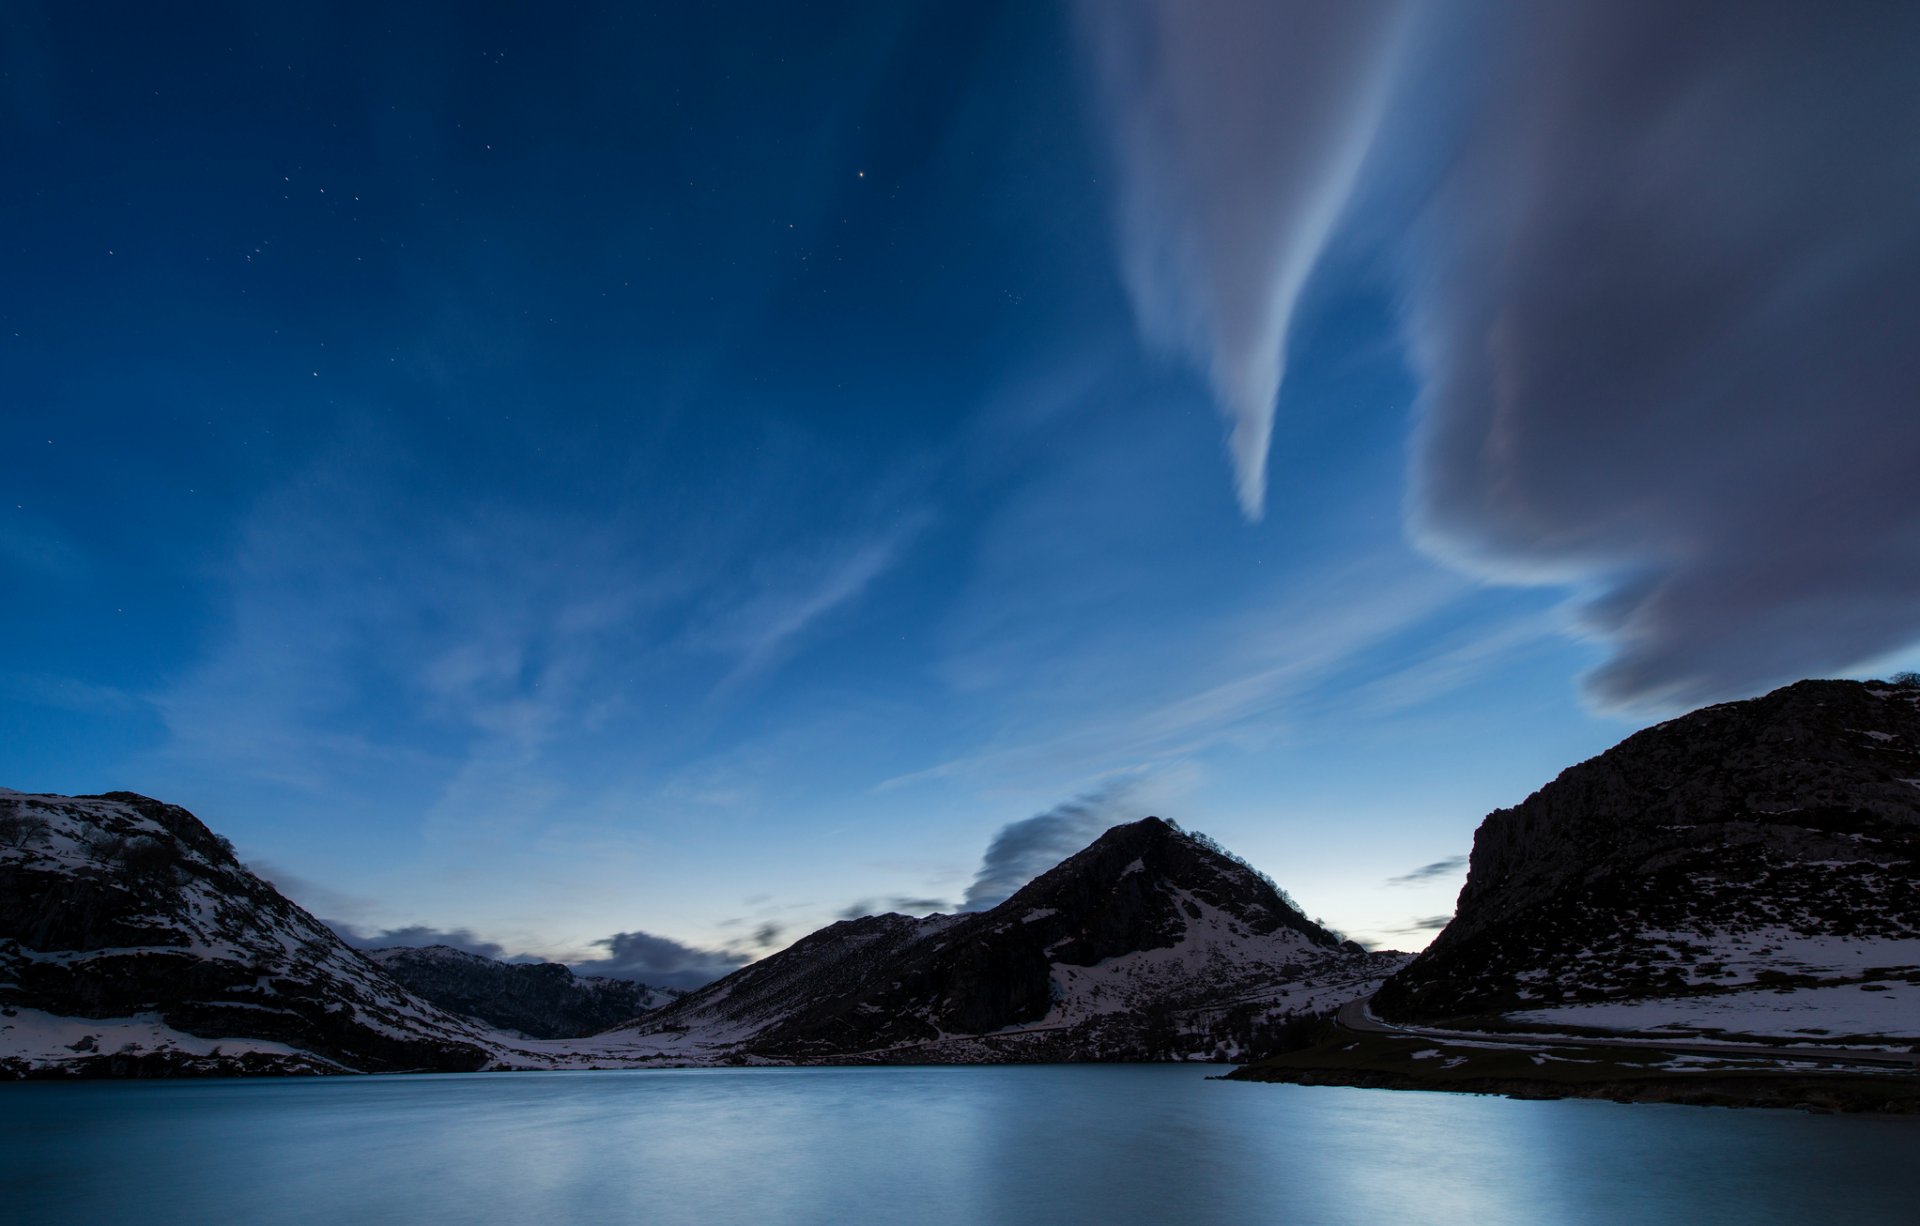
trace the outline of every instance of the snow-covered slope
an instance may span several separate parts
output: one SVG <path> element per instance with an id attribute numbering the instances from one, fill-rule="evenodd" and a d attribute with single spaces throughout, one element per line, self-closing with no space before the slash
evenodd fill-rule
<path id="1" fill-rule="evenodd" d="M 560 963 L 509 963 L 443 945 L 420 947 L 394 947 L 364 951 L 365 955 L 382 966 L 392 978 L 419 996 L 445 1010 L 519 1036 L 546 1039 L 574 1038 L 599 1032 L 671 1003 L 684 993 L 603 976 L 578 976 Z"/>
<path id="2" fill-rule="evenodd" d="M 1114 829 L 989 912 L 919 918 L 884 914 L 835 924 L 627 1028 L 592 1041 L 609 1054 L 668 1062 L 953 1062 L 1237 1057 L 1289 1015 L 1322 1011 L 1369 992 L 1407 960 L 1403 954 L 1370 954 L 1308 921 L 1265 879 L 1202 839 L 1153 817 Z"/>
<path id="3" fill-rule="evenodd" d="M 1371 992 L 1406 956 L 1367 953 L 1306 920 L 1269 882 L 1207 842 L 1153 818 L 1115 829 L 987 913 L 917 918 L 886 914 L 831 925 L 778 954 L 616 1029 L 588 1038 L 527 1039 L 524 1034 L 556 1020 L 554 1001 L 625 1013 L 631 987 L 577 980 L 560 967 L 512 967 L 450 949 L 357 951 L 242 866 L 226 843 L 184 810 L 129 793 L 73 798 L 0 791 L 0 1075 L 146 1075 L 702 1065 L 719 1063 L 944 1062 L 1239 1057 L 1279 1023 Z M 390 971 L 421 980 L 410 991 Z"/>
<path id="4" fill-rule="evenodd" d="M 1491 814 L 1476 833 L 1471 872 L 1453 923 L 1374 1003 L 1381 1016 L 1398 1021 L 1506 1018 L 1526 1028 L 1565 1027 L 1708 1037 L 1752 1036 L 1904 1045 L 1920 1039 L 1920 689 L 1843 681 L 1808 681 L 1747 701 L 1711 707 L 1641 732 L 1597 758 L 1572 768 L 1519 806 Z"/>
<path id="5" fill-rule="evenodd" d="M 0 789 L 0 1075 L 172 1075 L 180 1073 L 465 1070 L 528 1064 L 486 1028 L 453 1016 L 419 999 L 240 864 L 228 844 L 185 810 L 127 792 L 93 797 L 32 795 Z"/>

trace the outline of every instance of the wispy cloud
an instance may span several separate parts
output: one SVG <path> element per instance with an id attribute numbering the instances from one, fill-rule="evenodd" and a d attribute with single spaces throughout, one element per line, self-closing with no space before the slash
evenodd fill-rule
<path id="1" fill-rule="evenodd" d="M 851 538 L 818 546 L 800 556 L 785 556 L 767 560 L 759 568 L 749 589 L 715 613 L 698 631 L 696 642 L 735 655 L 737 662 L 716 687 L 715 697 L 724 696 L 778 666 L 792 652 L 811 628 L 857 599 L 897 561 L 928 521 L 924 512 L 915 511 Z"/>
<path id="2" fill-rule="evenodd" d="M 1398 3 L 1276 3 L 1269 0 L 1083 0 L 1076 11 L 1100 86 L 1098 108 L 1110 133 L 1121 186 L 1117 210 L 1122 271 L 1140 329 L 1151 342 L 1203 369 L 1230 429 L 1228 442 L 1241 509 L 1250 520 L 1263 514 L 1268 449 L 1295 305 L 1347 198 L 1379 110 L 1401 15 Z"/>
<path id="3" fill-rule="evenodd" d="M 71 678 L 41 673 L 0 674 L 0 693 L 19 701 L 77 712 L 121 714 L 142 709 L 146 705 L 139 697 L 119 688 Z"/>
<path id="4" fill-rule="evenodd" d="M 1380 559 L 1360 559 L 1300 577 L 1285 592 L 1203 620 L 1176 643 L 1150 643 L 1091 636 L 1072 651 L 1031 660 L 998 697 L 1011 715 L 977 750 L 880 782 L 875 790 L 886 791 L 938 779 L 1032 780 L 1073 775 L 1098 778 L 1114 772 L 1158 772 L 1224 745 L 1250 746 L 1266 742 L 1325 701 L 1321 692 L 1336 679 L 1362 669 L 1375 650 L 1457 601 L 1469 590 L 1462 581 L 1439 572 L 1399 568 Z M 1128 660 L 1128 668 L 1114 669 L 1114 659 Z"/>
<path id="5" fill-rule="evenodd" d="M 399 465 L 322 463 L 265 496 L 244 523 L 239 546 L 224 569 L 225 613 L 202 660 L 148 696 L 171 736 L 159 755 L 177 768 L 221 773 L 318 797 L 348 792 L 390 805 L 404 794 L 431 836 L 448 845 L 496 836 L 511 842 L 581 797 L 579 758 L 592 744 L 647 742 L 629 772 L 629 795 L 659 795 L 685 764 L 717 752 L 707 743 L 726 713 L 714 699 L 778 668 L 833 616 L 844 613 L 909 547 L 926 516 L 868 499 L 849 509 L 824 508 L 825 527 L 784 528 L 770 540 L 720 510 L 704 532 L 659 538 L 639 512 L 553 511 L 496 499 L 449 504 L 409 496 Z M 738 775 L 712 785 L 739 790 Z"/>
<path id="6" fill-rule="evenodd" d="M 1424 865 L 1407 873 L 1389 878 L 1385 883 L 1389 886 L 1416 886 L 1456 875 L 1468 865 L 1468 856 L 1455 856 Z"/>

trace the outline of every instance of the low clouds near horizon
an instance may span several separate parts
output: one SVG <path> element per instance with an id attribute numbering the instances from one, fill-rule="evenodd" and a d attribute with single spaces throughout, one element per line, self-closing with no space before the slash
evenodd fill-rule
<path id="1" fill-rule="evenodd" d="M 576 974 L 630 980 L 651 986 L 691 990 L 708 984 L 752 960 L 750 954 L 735 950 L 710 950 L 693 947 L 673 939 L 639 931 L 616 933 L 592 944 L 607 951 L 603 958 L 574 960 L 568 964 Z M 363 950 L 402 947 L 444 946 L 496 960 L 515 962 L 550 960 L 524 955 L 507 958 L 505 947 L 464 928 L 444 930 L 421 924 L 366 932 L 349 923 L 329 920 L 323 922 L 352 947 Z M 777 926 L 765 925 L 753 937 L 762 946 L 769 946 L 781 936 Z"/>
<path id="2" fill-rule="evenodd" d="M 581 960 L 569 964 L 576 974 L 628 979 L 654 986 L 691 990 L 716 980 L 751 961 L 745 953 L 699 949 L 665 937 L 637 931 L 617 933 L 594 944 L 607 950 L 605 958 Z"/>
<path id="3" fill-rule="evenodd" d="M 1116 200 L 1123 272 L 1143 334 L 1204 368 L 1233 427 L 1237 493 L 1256 517 L 1287 329 L 1304 279 L 1338 220 L 1329 213 L 1354 199 L 1399 215 L 1365 229 L 1411 235 L 1397 251 L 1409 349 L 1418 380 L 1408 531 L 1426 551 L 1489 582 L 1561 585 L 1581 594 L 1577 629 L 1610 653 L 1583 681 L 1598 706 L 1660 712 L 1757 692 L 1790 679 L 1866 668 L 1920 640 L 1920 419 L 1912 400 L 1920 381 L 1920 231 L 1911 222 L 1920 187 L 1920 8 L 1891 4 L 1816 6 L 1784 0 L 1717 0 L 1677 7 L 1654 0 L 1570 0 L 1515 9 L 1471 4 L 1424 12 L 1397 60 L 1395 98 L 1374 123 L 1371 82 L 1395 40 L 1397 6 L 1207 2 L 1085 5 L 1080 23 L 1103 84 L 1099 114 L 1123 172 Z M 1439 149 L 1426 180 L 1372 197 L 1353 180 L 1369 132 L 1379 147 Z"/>
<path id="4" fill-rule="evenodd" d="M 325 924 L 348 945 L 357 949 L 368 950 L 399 947 L 416 948 L 443 946 L 497 960 L 504 958 L 505 950 L 499 943 L 483 939 L 468 928 L 442 930 L 419 924 L 368 932 L 342 921 L 324 920 Z"/>

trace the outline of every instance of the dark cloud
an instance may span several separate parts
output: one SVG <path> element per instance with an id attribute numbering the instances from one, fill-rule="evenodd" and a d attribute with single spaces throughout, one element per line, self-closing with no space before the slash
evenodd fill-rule
<path id="1" fill-rule="evenodd" d="M 1453 917 L 1449 914 L 1415 918 L 1407 926 L 1389 931 L 1401 935 L 1415 935 L 1438 931 L 1445 928 Z"/>
<path id="2" fill-rule="evenodd" d="M 608 950 L 607 958 L 576 961 L 570 966 L 578 974 L 627 979 L 655 986 L 689 990 L 700 987 L 729 973 L 750 960 L 746 954 L 730 951 L 700 950 L 670 939 L 642 932 L 619 933 L 594 943 Z"/>
<path id="3" fill-rule="evenodd" d="M 1077 9 L 1121 186 L 1117 215 L 1122 272 L 1141 331 L 1150 342 L 1205 371 L 1228 429 L 1237 495 L 1248 518 L 1259 519 L 1264 501 L 1268 445 L 1294 305 L 1348 194 L 1374 122 L 1403 7 L 1392 1 L 1282 4 L 1267 0 L 1084 0 Z"/>
<path id="4" fill-rule="evenodd" d="M 752 942 L 757 948 L 764 949 L 772 948 L 777 945 L 784 930 L 782 925 L 771 922 L 764 922 L 757 927 L 752 936 Z"/>
<path id="5" fill-rule="evenodd" d="M 1147 815 L 1131 811 L 1135 800 L 1135 785 L 1120 784 L 1082 796 L 1041 814 L 1005 825 L 994 837 L 973 882 L 969 885 L 960 909 L 969 912 L 988 910 L 1006 899 L 1026 883 L 1082 849 L 1110 827 Z"/>
<path id="6" fill-rule="evenodd" d="M 1909 3 L 1806 4 L 1797 0 L 1580 0 L 1500 7 L 1463 142 L 1419 226 L 1409 320 L 1424 383 L 1412 505 L 1422 541 L 1446 558 L 1497 579 L 1586 585 L 1585 626 L 1613 648 L 1586 686 L 1602 705 L 1664 709 L 1754 692 L 1793 677 L 1845 671 L 1915 642 L 1920 628 L 1920 156 L 1920 7 Z"/>
<path id="7" fill-rule="evenodd" d="M 952 904 L 944 899 L 896 896 L 882 899 L 861 899 L 839 912 L 840 919 L 853 919 L 885 912 L 892 912 L 916 916 L 953 910 Z"/>
<path id="8" fill-rule="evenodd" d="M 1427 864 L 1401 875 L 1390 878 L 1385 883 L 1390 886 L 1410 886 L 1417 885 L 1456 874 L 1468 865 L 1468 856 L 1456 856 Z"/>
<path id="9" fill-rule="evenodd" d="M 499 943 L 484 940 L 468 929 L 441 930 L 418 925 L 372 932 L 361 932 L 351 925 L 336 921 L 323 921 L 348 944 L 358 949 L 375 949 L 395 947 L 423 947 L 441 945 L 495 959 L 503 958 L 505 950 Z"/>

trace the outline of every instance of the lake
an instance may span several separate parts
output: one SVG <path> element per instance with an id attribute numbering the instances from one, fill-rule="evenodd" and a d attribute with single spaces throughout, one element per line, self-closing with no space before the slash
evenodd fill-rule
<path id="1" fill-rule="evenodd" d="M 1060 1224 L 1496 1224 L 1911 1223 L 1920 1200 L 1920 1121 L 1578 1101 L 1524 1102 L 1484 1097 L 1208 1081 L 1218 1066 L 997 1067 L 533 1073 L 350 1078 L 0 1085 L 0 1193 L 9 1223 L 143 1226 L 628 1223 L 635 1226 L 904 1223 L 926 1226 Z"/>

